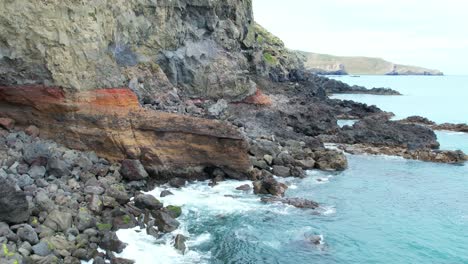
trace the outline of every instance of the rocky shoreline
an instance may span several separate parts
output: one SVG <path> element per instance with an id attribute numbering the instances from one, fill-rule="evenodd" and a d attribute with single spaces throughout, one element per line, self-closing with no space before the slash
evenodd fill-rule
<path id="1" fill-rule="evenodd" d="M 439 130 L 448 131 L 459 132 L 468 133 L 468 126 L 467 124 L 459 123 L 461 124 L 446 123 L 438 124 L 426 118 L 419 116 L 411 116 L 407 118 L 400 121 L 401 123 L 416 124 L 426 126 L 434 130 Z"/>
<path id="2" fill-rule="evenodd" d="M 93 260 L 95 264 L 110 263 L 134 263 L 116 256 L 126 245 L 116 237 L 116 230 L 137 227 L 153 237 L 169 236 L 181 254 L 185 251 L 185 237 L 171 234 L 179 225 L 180 208 L 159 202 L 158 198 L 142 193 L 164 183 L 179 188 L 192 181 L 209 180 L 211 187 L 226 179 L 251 180 L 253 186 L 238 186 L 241 190 L 251 188 L 266 203 L 281 203 L 312 210 L 320 206 L 316 202 L 284 196 L 288 188 L 277 177 L 304 177 L 307 170 L 343 171 L 349 166 L 343 150 L 329 149 L 324 143 L 336 143 L 349 152 L 400 155 L 408 158 L 450 163 L 461 162 L 467 158 L 462 152 L 437 151 L 439 144 L 431 127 L 392 121 L 387 113 L 376 107 L 350 101 L 332 100 L 327 95 L 340 92 L 397 95 L 396 91 L 387 88 L 365 89 L 311 74 L 305 68 L 298 54 L 288 50 L 280 40 L 253 22 L 251 1 L 161 1 L 148 5 L 147 1 L 135 0 L 118 3 L 87 1 L 86 5 L 69 0 L 52 4 L 29 0 L 24 6 L 10 2 L 5 4 L 5 12 L 0 14 L 0 43 L 4 44 L 0 61 L 0 231 L 0 263 L 79 264 L 81 260 Z M 355 125 L 340 128 L 336 122 L 341 118 L 359 119 Z M 57 14 L 68 14 L 53 21 L 48 18 Z M 161 196 L 172 195 L 166 191 Z"/>

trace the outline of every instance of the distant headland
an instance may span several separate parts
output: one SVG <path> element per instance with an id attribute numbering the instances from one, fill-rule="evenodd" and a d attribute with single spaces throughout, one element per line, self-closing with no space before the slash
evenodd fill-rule
<path id="1" fill-rule="evenodd" d="M 437 70 L 424 68 L 422 67 L 397 64 L 379 58 L 352 56 L 338 56 L 308 52 L 298 51 L 305 59 L 305 67 L 313 71 L 314 73 L 326 75 L 407 75 L 443 75 L 443 72 Z"/>

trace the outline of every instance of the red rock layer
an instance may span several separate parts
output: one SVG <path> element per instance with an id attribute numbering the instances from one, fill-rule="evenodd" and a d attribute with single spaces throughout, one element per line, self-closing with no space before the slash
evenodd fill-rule
<path id="1" fill-rule="evenodd" d="M 140 159 L 145 166 L 156 174 L 179 175 L 187 175 L 199 172 L 205 168 L 220 168 L 233 177 L 244 177 L 250 168 L 250 164 L 247 153 L 247 144 L 235 127 L 222 122 L 148 110 L 140 107 L 136 95 L 127 88 L 104 89 L 74 93 L 67 93 L 58 88 L 39 86 L 22 86 L 18 87 L 0 87 L 0 117 L 8 117 L 14 119 L 19 126 L 35 125 L 41 129 L 41 136 L 52 139 L 69 147 L 82 150 L 93 150 L 100 156 L 113 160 L 121 160 L 127 158 Z"/>

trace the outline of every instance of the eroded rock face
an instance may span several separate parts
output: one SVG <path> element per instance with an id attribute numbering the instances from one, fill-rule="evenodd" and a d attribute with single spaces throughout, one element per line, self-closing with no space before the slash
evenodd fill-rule
<path id="1" fill-rule="evenodd" d="M 0 85 L 13 85 L 36 84 L 83 90 L 111 87 L 132 87 L 144 96 L 151 96 L 154 92 L 170 88 L 174 85 L 182 86 L 188 94 L 195 96 L 242 98 L 255 92 L 255 84 L 243 73 L 249 69 L 248 58 L 240 52 L 246 45 L 253 19 L 251 1 L 225 0 L 166 0 L 156 1 L 138 0 L 96 1 L 92 0 L 76 1 L 72 0 L 51 1 L 20 0 L 22 1 L 2 1 L 0 19 Z"/>
<path id="2" fill-rule="evenodd" d="M 140 107 L 136 96 L 130 89 L 107 89 L 74 93 L 65 93 L 62 89 L 39 86 L 19 86 L 15 87 L 0 87 L 0 116 L 12 118 L 21 126 L 35 125 L 40 129 L 42 137 L 51 138 L 71 148 L 82 150 L 94 150 L 98 155 L 113 160 L 134 159 L 140 161 L 151 174 L 169 177 L 180 174 L 186 177 L 199 173 L 208 167 L 220 168 L 227 174 L 238 178 L 246 174 L 250 167 L 247 155 L 247 144 L 235 127 L 222 122 L 153 111 Z"/>

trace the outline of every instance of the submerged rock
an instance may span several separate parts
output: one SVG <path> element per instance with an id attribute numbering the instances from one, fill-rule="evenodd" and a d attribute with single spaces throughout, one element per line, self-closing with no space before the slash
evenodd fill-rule
<path id="1" fill-rule="evenodd" d="M 186 249 L 186 245 L 185 242 L 187 241 L 187 237 L 184 236 L 180 234 L 179 234 L 175 237 L 174 242 L 174 247 L 180 251 L 181 251 L 182 254 L 185 254 Z"/>
<path id="2" fill-rule="evenodd" d="M 318 203 L 313 201 L 301 198 L 288 198 L 268 197 L 262 197 L 261 200 L 266 203 L 271 203 L 278 202 L 290 205 L 298 208 L 307 209 L 316 209 L 320 206 L 319 205 Z"/>

